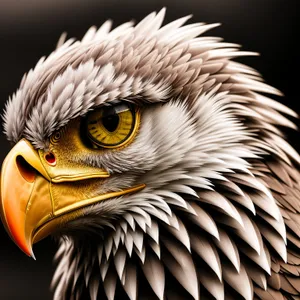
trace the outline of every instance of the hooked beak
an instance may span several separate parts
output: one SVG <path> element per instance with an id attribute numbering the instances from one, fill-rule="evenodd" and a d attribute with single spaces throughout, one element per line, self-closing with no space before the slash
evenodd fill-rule
<path id="1" fill-rule="evenodd" d="M 110 176 L 106 171 L 95 167 L 76 167 L 74 171 L 67 168 L 56 166 L 49 166 L 42 157 L 40 152 L 34 149 L 30 143 L 26 140 L 22 138 L 9 153 L 3 162 L 1 176 L 1 186 L 0 213 L 2 221 L 8 233 L 12 239 L 24 253 L 34 258 L 32 247 L 33 243 L 37 242 L 55 231 L 68 222 L 83 215 L 83 208 L 94 203 L 107 199 L 138 191 L 144 188 L 144 184 L 114 192 L 104 193 L 91 198 L 91 190 L 95 189 L 96 184 L 99 190 L 99 180 L 103 180 Z"/>

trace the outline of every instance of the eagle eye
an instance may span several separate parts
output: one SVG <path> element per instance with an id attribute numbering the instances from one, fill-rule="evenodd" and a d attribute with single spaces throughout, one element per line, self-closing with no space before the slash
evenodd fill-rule
<path id="1" fill-rule="evenodd" d="M 91 142 L 96 148 L 100 147 L 107 148 L 117 148 L 123 146 L 131 141 L 135 135 L 139 126 L 140 112 L 138 108 L 134 106 L 124 102 L 114 105 L 104 106 L 97 109 L 89 113 L 86 118 L 86 129 L 87 135 Z"/>

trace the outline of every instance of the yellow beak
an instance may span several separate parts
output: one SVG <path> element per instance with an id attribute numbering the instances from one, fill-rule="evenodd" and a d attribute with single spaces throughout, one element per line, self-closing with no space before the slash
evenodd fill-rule
<path id="1" fill-rule="evenodd" d="M 106 171 L 95 167 L 77 167 L 69 171 L 62 167 L 57 166 L 55 167 L 47 165 L 42 158 L 41 153 L 34 149 L 28 141 L 24 139 L 15 145 L 3 162 L 1 176 L 1 187 L 0 212 L 2 221 L 9 235 L 19 248 L 29 256 L 34 257 L 32 249 L 32 244 L 42 239 L 63 226 L 69 221 L 82 215 L 83 211 L 82 208 L 92 204 L 103 200 L 138 191 L 144 188 L 143 184 L 130 188 L 115 192 L 105 193 L 101 194 L 101 182 L 110 176 Z"/>

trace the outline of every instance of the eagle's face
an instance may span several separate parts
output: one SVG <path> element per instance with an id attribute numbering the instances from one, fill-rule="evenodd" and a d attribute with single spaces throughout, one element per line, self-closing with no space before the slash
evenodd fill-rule
<path id="1" fill-rule="evenodd" d="M 259 93 L 280 94 L 277 90 L 263 83 L 255 70 L 229 59 L 249 53 L 237 51 L 237 45 L 221 42 L 217 37 L 196 37 L 216 25 L 193 24 L 182 26 L 188 18 L 183 18 L 161 27 L 164 14 L 163 10 L 157 14 L 151 14 L 136 26 L 126 23 L 110 32 L 110 22 L 105 23 L 99 30 L 91 28 L 81 42 L 61 41 L 59 46 L 47 59 L 43 58 L 23 79 L 20 88 L 7 103 L 4 118 L 5 134 L 15 145 L 3 163 L 1 181 L 1 213 L 3 222 L 11 237 L 26 254 L 33 256 L 32 244 L 52 233 L 60 239 L 60 248 L 56 257 L 59 263 L 53 282 L 56 289 L 55 299 L 86 299 L 85 292 L 93 299 L 105 295 L 109 299 L 157 299 L 182 299 L 212 297 L 219 299 L 240 295 L 247 299 L 262 297 L 274 288 L 267 280 L 271 273 L 272 261 L 287 261 L 286 232 L 281 205 L 273 193 L 284 194 L 282 189 L 296 185 L 298 173 L 293 175 L 292 164 L 299 161 L 299 156 L 284 140 L 276 125 L 295 126 L 279 112 L 295 116 L 293 111 Z M 281 188 L 280 173 L 285 186 Z"/>

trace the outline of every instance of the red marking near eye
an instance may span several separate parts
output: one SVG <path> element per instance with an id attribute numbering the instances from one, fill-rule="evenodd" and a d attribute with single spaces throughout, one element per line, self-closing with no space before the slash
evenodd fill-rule
<path id="1" fill-rule="evenodd" d="M 54 166 L 56 165 L 56 159 L 53 153 L 49 152 L 50 153 L 45 154 L 45 158 L 49 165 Z"/>

